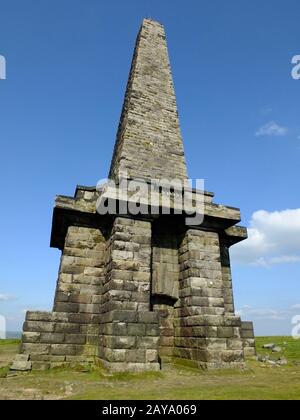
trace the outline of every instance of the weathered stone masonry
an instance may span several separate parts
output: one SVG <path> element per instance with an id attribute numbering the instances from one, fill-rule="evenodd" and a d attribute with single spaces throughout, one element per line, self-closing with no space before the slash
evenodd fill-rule
<path id="1" fill-rule="evenodd" d="M 245 357 L 256 353 L 252 323 L 241 321 L 234 311 L 229 249 L 234 244 L 247 238 L 246 229 L 236 225 L 241 221 L 239 209 L 213 203 L 213 193 L 201 192 L 204 200 L 204 222 L 198 226 L 186 226 L 184 217 L 178 215 L 134 216 L 126 214 L 100 216 L 96 211 L 96 201 L 102 193 L 95 188 L 77 186 L 74 198 L 58 196 L 54 206 L 51 245 L 62 251 L 53 312 L 27 312 L 20 354 L 13 365 L 14 369 L 44 369 L 64 364 L 85 363 L 100 363 L 114 371 L 140 371 L 160 369 L 161 364 L 175 357 L 190 360 L 205 368 L 242 367 Z M 117 136 L 109 177 L 118 182 L 125 178 L 178 180 L 186 181 L 187 175 L 175 95 L 164 30 L 159 23 L 145 19 L 138 35 Z"/>

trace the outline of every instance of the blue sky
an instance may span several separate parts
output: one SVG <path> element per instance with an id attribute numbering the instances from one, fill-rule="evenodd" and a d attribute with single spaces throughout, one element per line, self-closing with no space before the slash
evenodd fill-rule
<path id="1" fill-rule="evenodd" d="M 97 180 L 107 176 L 132 55 L 135 38 L 143 17 L 151 17 L 162 22 L 166 28 L 189 173 L 191 178 L 204 178 L 206 189 L 216 192 L 215 202 L 241 207 L 244 225 L 251 227 L 248 243 L 232 250 L 233 270 L 236 308 L 246 319 L 254 319 L 257 334 L 291 334 L 291 316 L 300 313 L 300 228 L 299 171 L 300 149 L 300 80 L 291 79 L 292 57 L 300 53 L 300 4 L 298 0 L 189 0 L 183 1 L 131 0 L 86 0 L 0 0 L 0 54 L 5 56 L 7 64 L 7 80 L 0 80 L 0 169 L 1 173 L 0 242 L 0 314 L 7 316 L 8 330 L 20 330 L 26 309 L 52 309 L 60 252 L 49 247 L 53 203 L 56 194 L 73 195 L 76 184 L 95 185 Z"/>

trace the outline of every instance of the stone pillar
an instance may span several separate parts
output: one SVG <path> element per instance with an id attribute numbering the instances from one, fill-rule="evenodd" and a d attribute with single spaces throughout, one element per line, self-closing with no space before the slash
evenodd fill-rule
<path id="1" fill-rule="evenodd" d="M 159 370 L 157 347 L 159 338 L 158 319 L 157 313 L 150 311 L 151 224 L 147 222 L 117 217 L 114 222 L 109 242 L 109 257 L 105 282 L 103 289 L 103 304 L 101 310 L 103 314 L 101 318 L 101 336 L 100 355 L 104 365 L 114 371 L 132 371 Z"/>
<path id="2" fill-rule="evenodd" d="M 21 352 L 27 356 L 34 369 L 43 369 L 54 366 L 75 363 L 90 363 L 98 356 L 99 348 L 99 315 L 102 296 L 102 286 L 104 279 L 106 258 L 105 254 L 106 240 L 100 229 L 95 229 L 84 227 L 69 226 L 62 254 L 56 290 L 53 312 L 27 312 L 23 330 L 22 345 Z"/>
<path id="3" fill-rule="evenodd" d="M 180 274 L 179 297 L 178 307 L 176 311 L 175 326 L 175 356 L 196 361 L 199 366 L 206 368 L 218 368 L 238 366 L 242 366 L 243 358 L 242 342 L 240 336 L 241 321 L 239 317 L 225 315 L 225 305 L 223 293 L 223 287 L 222 268 L 220 258 L 220 250 L 219 237 L 218 233 L 190 229 L 186 232 L 179 249 Z"/>
<path id="4" fill-rule="evenodd" d="M 82 313 L 93 314 L 99 314 L 102 297 L 102 286 L 105 276 L 105 257 L 106 241 L 100 229 L 94 229 L 83 227 L 70 226 L 66 235 L 65 244 L 62 254 L 57 284 L 53 312 L 60 312 Z"/>

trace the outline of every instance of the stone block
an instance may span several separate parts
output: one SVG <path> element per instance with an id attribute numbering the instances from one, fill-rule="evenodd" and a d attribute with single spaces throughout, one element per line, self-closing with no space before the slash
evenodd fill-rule
<path id="1" fill-rule="evenodd" d="M 51 347 L 51 354 L 54 355 L 62 355 L 67 356 L 72 355 L 76 355 L 76 345 L 66 344 L 53 344 Z"/>
<path id="2" fill-rule="evenodd" d="M 142 349 L 157 349 L 159 338 L 160 337 L 137 337 L 137 348 Z"/>
<path id="3" fill-rule="evenodd" d="M 66 334 L 65 339 L 65 343 L 70 344 L 85 344 L 86 342 L 86 335 L 80 334 Z"/>
<path id="4" fill-rule="evenodd" d="M 134 311 L 127 310 L 117 311 L 118 310 L 111 312 L 111 319 L 114 321 L 130 323 L 133 323 L 138 321 L 138 313 Z"/>
<path id="5" fill-rule="evenodd" d="M 144 324 L 140 323 L 132 323 L 134 324 L 129 323 L 127 326 L 127 334 L 130 336 L 143 336 L 145 335 L 145 331 L 146 329 Z"/>
<path id="6" fill-rule="evenodd" d="M 22 343 L 21 347 L 21 351 L 22 353 L 31 354 L 42 354 L 46 355 L 49 354 L 50 350 L 50 345 L 46 344 L 28 343 Z"/>
<path id="7" fill-rule="evenodd" d="M 153 324 L 158 323 L 158 320 L 159 316 L 157 312 L 152 312 L 146 311 L 148 312 L 139 312 L 138 315 L 138 322 L 144 323 L 147 324 Z"/>
<path id="8" fill-rule="evenodd" d="M 147 336 L 159 336 L 160 332 L 158 324 L 146 324 L 146 328 L 145 333 Z M 169 335 L 173 335 L 174 333 L 173 329 L 163 329 L 161 333 L 163 335 L 169 333 Z"/>
<path id="9" fill-rule="evenodd" d="M 62 333 L 41 333 L 40 343 L 51 344 L 56 344 L 63 343 L 64 341 L 65 335 Z"/>
<path id="10" fill-rule="evenodd" d="M 146 362 L 149 363 L 157 363 L 158 361 L 158 351 L 156 350 L 146 350 Z"/>
<path id="11" fill-rule="evenodd" d="M 108 348 L 104 349 L 104 356 L 107 361 L 112 362 L 125 362 L 126 356 L 126 350 L 120 349 L 113 349 Z"/>
<path id="12" fill-rule="evenodd" d="M 80 324 L 64 323 L 56 323 L 55 325 L 54 332 L 57 333 L 65 333 L 65 334 L 69 333 L 74 334 L 79 333 L 80 329 Z"/>
<path id="13" fill-rule="evenodd" d="M 74 323 L 87 324 L 91 322 L 92 316 L 91 314 L 83 313 L 70 313 L 69 316 L 69 322 Z"/>
<path id="14" fill-rule="evenodd" d="M 243 321 L 242 324 L 242 329 L 245 330 L 253 331 L 253 322 Z"/>
<path id="15" fill-rule="evenodd" d="M 53 332 L 54 330 L 54 324 L 53 322 L 33 321 L 27 321 L 24 323 L 23 330 L 26 332 Z"/>
<path id="16" fill-rule="evenodd" d="M 126 323 L 122 322 L 112 322 L 114 323 L 105 324 L 103 328 L 103 334 L 110 335 L 121 336 L 125 336 L 128 334 L 127 325 Z M 135 325 L 137 324 L 132 324 Z"/>
<path id="17" fill-rule="evenodd" d="M 106 346 L 112 349 L 131 349 L 136 348 L 136 338 L 132 336 L 133 337 L 123 336 L 105 336 L 104 339 Z"/>
<path id="18" fill-rule="evenodd" d="M 30 361 L 17 361 L 15 360 L 10 368 L 10 370 L 15 371 L 30 371 L 32 368 L 32 362 Z"/>
<path id="19" fill-rule="evenodd" d="M 241 337 L 244 338 L 250 339 L 254 337 L 253 332 L 254 331 L 248 330 L 243 330 L 242 328 L 241 333 Z"/>
<path id="20" fill-rule="evenodd" d="M 126 362 L 135 363 L 145 363 L 146 359 L 146 351 L 143 349 L 136 349 L 134 350 L 127 350 L 126 353 Z"/>
<path id="21" fill-rule="evenodd" d="M 29 321 L 39 321 L 50 322 L 53 320 L 53 316 L 51 312 L 33 311 L 27 311 L 26 316 L 26 320 Z"/>
<path id="22" fill-rule="evenodd" d="M 233 338 L 234 336 L 234 332 L 232 327 L 218 327 L 218 337 L 223 338 Z"/>
<path id="23" fill-rule="evenodd" d="M 243 351 L 237 350 L 226 350 L 228 351 L 223 351 L 221 354 L 222 360 L 227 363 L 238 362 L 243 362 L 244 358 L 244 354 Z"/>
<path id="24" fill-rule="evenodd" d="M 69 297 L 69 301 L 72 303 L 86 304 L 90 304 L 92 301 L 92 296 L 89 294 L 79 294 L 71 293 Z"/>
<path id="25" fill-rule="evenodd" d="M 39 343 L 40 341 L 41 333 L 37 332 L 24 332 L 22 336 L 22 342 L 25 343 Z"/>
<path id="26" fill-rule="evenodd" d="M 55 311 L 58 312 L 66 312 L 75 313 L 79 311 L 79 305 L 78 303 L 62 302 L 56 302 L 55 307 Z"/>
<path id="27" fill-rule="evenodd" d="M 46 362 L 39 361 L 35 361 L 33 362 L 32 363 L 32 369 L 34 370 L 45 371 L 49 369 L 50 369 L 51 365 L 50 363 Z"/>

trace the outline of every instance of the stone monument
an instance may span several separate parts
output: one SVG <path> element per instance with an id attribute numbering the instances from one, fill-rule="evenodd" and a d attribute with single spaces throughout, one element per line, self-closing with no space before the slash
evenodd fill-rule
<path id="1" fill-rule="evenodd" d="M 229 247 L 247 238 L 247 228 L 236 226 L 241 220 L 239 209 L 213 203 L 213 194 L 187 187 L 190 203 L 198 195 L 203 200 L 202 223 L 194 226 L 186 223 L 185 214 L 177 214 L 174 197 L 180 182 L 187 186 L 187 171 L 164 29 L 162 25 L 150 19 L 145 19 L 138 34 L 108 180 L 115 182 L 113 188 L 77 186 L 74 198 L 58 195 L 54 206 L 51 239 L 51 246 L 62 250 L 54 303 L 53 312 L 27 312 L 22 340 L 21 352 L 16 359 L 12 369 L 45 369 L 56 366 L 78 363 L 99 363 L 113 371 L 155 371 L 160 369 L 162 364 L 176 358 L 192 360 L 201 368 L 243 367 L 245 357 L 255 354 L 253 325 L 235 316 L 229 253 Z M 137 180 L 148 185 L 155 180 L 164 180 L 157 193 L 160 200 L 175 178 L 167 193 L 171 204 L 163 206 L 159 200 L 159 213 L 134 214 L 119 210 L 132 199 L 122 195 L 124 181 Z M 100 215 L 96 208 L 107 205 L 107 200 L 116 204 L 114 212 Z"/>

